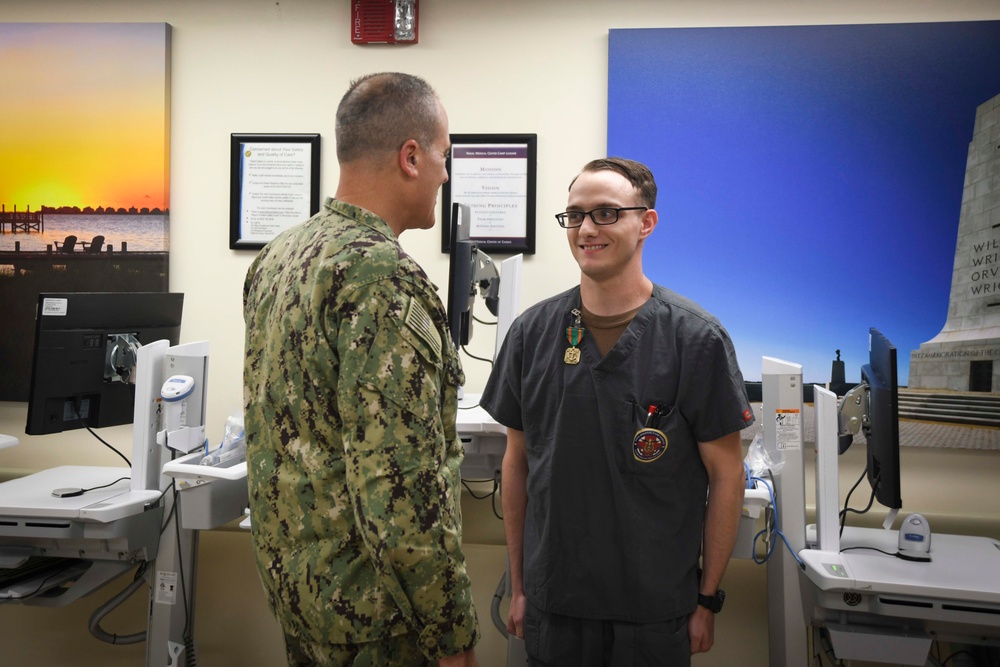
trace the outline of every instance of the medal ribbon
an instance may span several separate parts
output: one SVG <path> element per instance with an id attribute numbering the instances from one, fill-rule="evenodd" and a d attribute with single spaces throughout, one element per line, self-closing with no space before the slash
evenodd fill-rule
<path id="1" fill-rule="evenodd" d="M 571 312 L 574 317 L 574 321 L 572 325 L 566 328 L 566 337 L 571 346 L 575 347 L 581 343 L 586 331 L 581 322 L 582 314 L 579 309 L 575 309 Z"/>
<path id="2" fill-rule="evenodd" d="M 566 328 L 566 337 L 571 346 L 578 346 L 585 334 L 585 329 L 581 327 L 575 327 L 571 326 Z"/>

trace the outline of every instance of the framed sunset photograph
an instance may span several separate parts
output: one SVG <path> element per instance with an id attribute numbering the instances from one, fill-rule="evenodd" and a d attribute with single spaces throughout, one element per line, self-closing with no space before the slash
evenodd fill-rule
<path id="1" fill-rule="evenodd" d="M 5 103 L 0 106 L 0 127 L 4 127 L 4 141 L 0 143 L 0 310 L 5 320 L 5 335 L 0 338 L 0 400 L 27 400 L 37 294 L 54 291 L 129 292 L 167 291 L 168 285 L 169 221 L 169 89 L 170 25 L 159 23 L 0 23 L 0 89 L 5 90 Z"/>

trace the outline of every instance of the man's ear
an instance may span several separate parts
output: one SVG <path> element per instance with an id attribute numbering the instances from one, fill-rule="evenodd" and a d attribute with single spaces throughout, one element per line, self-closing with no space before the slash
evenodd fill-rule
<path id="1" fill-rule="evenodd" d="M 658 215 L 655 209 L 649 209 L 642 214 L 641 225 L 640 238 L 643 239 L 647 238 L 654 230 L 658 222 Z"/>
<path id="2" fill-rule="evenodd" d="M 399 165 L 405 175 L 412 177 L 417 177 L 419 158 L 419 143 L 414 139 L 408 139 L 401 147 L 399 153 Z"/>

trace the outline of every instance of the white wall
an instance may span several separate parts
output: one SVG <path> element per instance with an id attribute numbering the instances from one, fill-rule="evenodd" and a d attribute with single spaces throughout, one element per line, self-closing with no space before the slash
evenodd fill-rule
<path id="1" fill-rule="evenodd" d="M 331 195 L 338 180 L 332 121 L 336 106 L 351 78 L 374 71 L 402 70 L 423 76 L 437 89 L 449 112 L 452 133 L 534 133 L 538 135 L 537 255 L 525 259 L 522 304 L 532 303 L 576 283 L 578 273 L 552 214 L 563 209 L 568 181 L 587 160 L 605 155 L 608 28 L 946 21 L 1000 19 L 1000 4 L 995 0 L 605 0 L 424 0 L 420 9 L 420 44 L 413 46 L 354 46 L 349 37 L 349 1 L 333 0 L 0 0 L 0 22 L 167 22 L 173 26 L 171 133 L 171 289 L 186 293 L 182 341 L 209 340 L 212 346 L 210 389 L 211 440 L 220 440 L 226 415 L 240 407 L 243 337 L 240 288 L 254 252 L 229 250 L 229 133 L 319 132 L 322 136 L 322 192 Z M 0 452 L 0 471 L 36 470 L 59 463 L 115 465 L 118 459 L 80 432 L 40 437 L 23 436 L 25 405 L 0 402 L 0 432 L 22 437 L 22 446 Z M 442 288 L 446 285 L 447 256 L 441 254 L 439 230 L 406 232 L 401 241 Z M 489 369 L 482 363 L 465 359 L 470 391 L 481 390 Z M 473 350 L 488 356 L 493 343 L 481 326 Z M 962 469 L 966 475 L 996 464 L 995 456 Z M 750 650 L 756 664 L 765 664 L 766 640 Z M 956 514 L 965 508 L 942 497 L 939 512 Z M 921 473 L 931 479 L 941 471 L 936 455 Z M 502 542 L 502 532 L 493 524 L 481 542 Z M 491 649 L 482 665 L 501 665 L 500 649 Z M 127 448 L 128 430 L 114 429 L 110 437 Z M 726 664 L 721 650 L 700 664 Z M 470 517 L 487 521 L 489 512 L 476 505 Z M 656 232 L 670 234 L 669 219 Z M 259 594 L 257 582 L 244 582 Z M 484 583 L 490 594 L 496 581 Z M 760 582 L 747 579 L 750 590 Z"/>
<path id="2" fill-rule="evenodd" d="M 182 341 L 207 339 L 212 344 L 210 409 L 213 441 L 221 436 L 225 415 L 240 408 L 242 349 L 241 287 L 253 251 L 229 251 L 229 135 L 234 132 L 319 132 L 322 136 L 322 195 L 333 194 L 338 179 L 332 115 L 351 78 L 374 71 L 403 70 L 423 76 L 435 86 L 449 111 L 452 133 L 537 133 L 538 141 L 537 254 L 525 260 L 522 303 L 531 303 L 576 283 L 578 273 L 552 214 L 563 209 L 568 181 L 588 159 L 605 155 L 608 28 L 1000 19 L 1000 5 L 994 0 L 846 0 L 828 1 L 754 0 L 678 1 L 548 0 L 544 1 L 425 0 L 420 11 L 420 43 L 413 46 L 358 46 L 350 43 L 348 0 L 110 0 L 82 3 L 71 0 L 0 1 L 0 21 L 165 21 L 173 26 L 171 133 L 171 234 L 170 289 L 186 293 Z M 440 233 L 437 229 L 404 233 L 402 243 L 442 288 L 447 284 L 447 256 L 439 253 Z M 6 467 L 37 467 L 46 438 L 24 438 L 31 446 L 0 460 Z M 0 407 L 0 432 L 23 434 L 20 406 Z M 466 359 L 469 389 L 481 389 L 489 370 L 485 364 Z M 472 349 L 490 352 L 489 330 L 481 327 Z M 673 221 L 665 220 L 656 233 L 668 234 Z M 75 434 L 58 437 L 59 443 L 86 438 Z"/>

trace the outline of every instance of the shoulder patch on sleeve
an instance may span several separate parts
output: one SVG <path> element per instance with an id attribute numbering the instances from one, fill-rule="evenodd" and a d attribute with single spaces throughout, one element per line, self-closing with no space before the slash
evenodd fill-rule
<path id="1" fill-rule="evenodd" d="M 422 340 L 432 349 L 440 359 L 442 353 L 442 340 L 440 334 L 436 328 L 430 315 L 416 297 L 411 297 L 405 318 L 405 324 Z"/>

